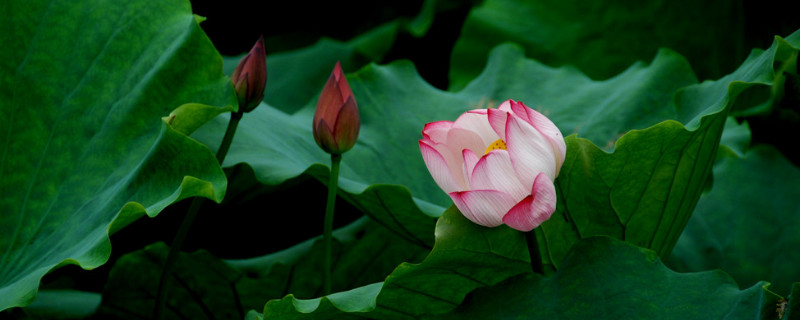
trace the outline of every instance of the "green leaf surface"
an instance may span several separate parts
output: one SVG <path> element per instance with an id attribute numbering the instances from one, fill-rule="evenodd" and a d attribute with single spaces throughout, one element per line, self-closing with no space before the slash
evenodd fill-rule
<path id="1" fill-rule="evenodd" d="M 558 205 L 553 217 L 536 230 L 540 238 L 540 248 L 545 255 L 544 261 L 556 268 L 571 246 L 582 238 L 595 235 L 608 235 L 657 252 L 662 259 L 666 259 L 677 241 L 703 191 L 715 159 L 719 142 L 728 111 L 735 105 L 747 106 L 760 103 L 765 100 L 738 100 L 739 95 L 755 89 L 768 88 L 774 84 L 774 62 L 776 54 L 784 50 L 798 50 L 800 31 L 784 40 L 778 36 L 769 50 L 756 52 L 735 71 L 717 81 L 709 81 L 679 89 L 674 96 L 674 107 L 677 112 L 677 118 L 685 124 L 669 120 L 644 130 L 632 130 L 617 140 L 613 153 L 606 153 L 584 139 L 566 139 L 568 154 L 557 183 Z"/>
<path id="2" fill-rule="evenodd" d="M 364 216 L 346 227 L 334 231 L 332 291 L 342 291 L 382 281 L 401 262 L 419 262 L 430 251 L 403 240 L 395 234 Z M 287 249 L 261 257 L 241 260 L 229 260 L 225 262 L 252 277 L 272 282 L 267 286 L 249 287 L 239 289 L 245 297 L 249 291 L 261 298 L 258 302 L 261 307 L 265 296 L 269 299 L 279 298 L 290 292 L 296 297 L 311 298 L 318 296 L 322 290 L 322 267 L 320 260 L 324 253 L 323 243 L 320 236 Z"/>
<path id="3" fill-rule="evenodd" d="M 796 248 L 800 247 L 800 239 L 797 235 L 800 225 L 800 205 L 797 201 L 800 197 L 800 170 L 789 162 L 774 148 L 761 145 L 747 151 L 742 158 L 730 156 L 725 158 L 714 168 L 715 184 L 711 191 L 701 198 L 694 213 L 676 246 L 670 262 L 677 270 L 694 271 L 721 269 L 727 272 L 743 286 L 748 286 L 761 280 L 771 282 L 773 291 L 785 294 L 789 293 L 793 282 L 800 281 L 800 253 Z"/>
<path id="4" fill-rule="evenodd" d="M 753 49 L 743 63 L 733 72 L 715 81 L 705 81 L 698 85 L 687 88 L 678 92 L 675 97 L 678 113 L 678 119 L 683 122 L 692 125 L 699 121 L 698 114 L 703 114 L 703 109 L 714 108 L 719 104 L 722 99 L 728 98 L 732 104 L 730 113 L 737 115 L 749 110 L 762 109 L 774 103 L 783 90 L 784 80 L 783 72 L 787 72 L 787 65 L 797 65 L 797 54 L 800 49 L 800 29 L 785 38 L 775 36 L 772 45 L 765 50 L 759 49 Z M 708 94 L 708 92 L 722 92 L 727 90 L 731 93 L 727 96 L 716 94 Z"/>
<path id="5" fill-rule="evenodd" d="M 729 117 L 726 122 L 723 134 L 720 140 L 720 152 L 719 157 L 732 156 L 742 157 L 749 147 L 751 140 L 751 132 L 747 122 L 738 123 L 733 117 Z"/>
<path id="6" fill-rule="evenodd" d="M 197 103 L 188 103 L 180 106 L 171 112 L 168 116 L 162 117 L 162 120 L 170 126 L 174 130 L 186 135 L 190 135 L 201 126 L 222 113 L 238 111 L 232 106 L 228 106 L 224 108 Z"/>
<path id="7" fill-rule="evenodd" d="M 197 24 L 187 1 L 129 1 L 122 3 L 108 3 L 101 1 L 5 1 L 2 6 L 8 17 L 0 23 L 6 49 L 0 51 L 0 174 L 0 284 L 0 310 L 29 303 L 35 295 L 41 277 L 50 270 L 63 264 L 76 264 L 88 269 L 102 265 L 109 257 L 111 248 L 108 235 L 146 214 L 154 216 L 170 203 L 192 196 L 202 196 L 219 202 L 224 195 L 226 180 L 210 149 L 165 125 L 160 118 L 184 103 L 195 102 L 221 106 L 234 102 L 229 79 L 222 74 L 220 56 Z"/>
<path id="8" fill-rule="evenodd" d="M 681 274 L 668 269 L 661 262 L 656 252 L 608 237 L 590 237 L 579 242 L 573 247 L 557 272 L 548 277 L 531 274 L 523 233 L 505 227 L 487 228 L 474 225 L 453 208 L 445 212 L 437 225 L 437 243 L 428 257 L 420 264 L 402 264 L 384 282 L 316 299 L 304 300 L 291 295 L 266 303 L 263 319 L 422 319 L 463 319 L 467 318 L 494 319 L 560 318 L 641 319 L 734 319 L 775 318 L 779 296 L 766 289 L 768 285 L 762 282 L 743 290 L 726 274 L 720 270 Z"/>
<path id="9" fill-rule="evenodd" d="M 558 273 L 548 278 L 529 273 L 512 278 L 495 286 L 475 290 L 458 309 L 448 315 L 435 319 L 462 319 L 466 318 L 485 319 L 626 319 L 777 319 L 776 306 L 779 297 L 767 289 L 767 284 L 761 282 L 743 290 L 726 274 L 718 270 L 698 273 L 677 273 L 665 267 L 659 259 L 656 252 L 644 249 L 607 237 L 591 237 L 583 240 L 574 246 Z"/>
<path id="10" fill-rule="evenodd" d="M 765 75 L 765 80 L 775 84 L 769 87 L 765 86 L 755 87 L 742 93 L 740 99 L 745 102 L 734 106 L 731 114 L 737 117 L 745 117 L 759 115 L 767 115 L 777 107 L 785 100 L 790 108 L 796 108 L 790 101 L 797 101 L 797 62 L 798 58 L 797 41 L 799 35 L 796 33 L 784 39 L 776 37 L 775 41 L 781 43 L 777 48 L 770 48 L 772 59 L 766 62 L 772 63 L 773 73 Z M 763 55 L 762 50 L 754 49 L 748 57 L 747 61 L 754 60 Z"/>
<path id="11" fill-rule="evenodd" d="M 40 290 L 37 294 L 36 298 L 31 304 L 24 308 L 26 315 L 38 319 L 81 319 L 90 317 L 95 313 L 101 302 L 101 296 L 99 293 L 71 290 Z"/>
<path id="12" fill-rule="evenodd" d="M 180 255 L 170 290 L 171 296 L 168 306 L 169 317 L 178 319 L 195 318 L 215 318 L 220 319 L 243 318 L 245 310 L 262 309 L 265 300 L 283 297 L 288 291 L 297 296 L 310 297 L 318 296 L 322 289 L 320 257 L 324 251 L 321 238 L 317 237 L 291 248 L 262 257 L 242 260 L 223 261 L 204 251 Z M 428 251 L 400 240 L 397 236 L 366 218 L 362 218 L 348 226 L 334 232 L 333 263 L 334 289 L 339 291 L 371 284 L 384 279 L 391 270 L 403 261 L 420 261 Z M 138 319 L 151 317 L 160 272 L 169 249 L 162 242 L 122 257 L 113 268 L 103 294 L 103 300 L 98 316 L 120 319 Z"/>
<path id="13" fill-rule="evenodd" d="M 202 250 L 191 254 L 180 253 L 173 275 L 173 283 L 169 290 L 169 299 L 165 316 L 169 319 L 223 319 L 244 318 L 244 311 L 254 306 L 243 305 L 236 289 L 239 283 L 253 281 L 230 267 L 216 257 Z M 160 242 L 123 256 L 117 261 L 110 273 L 104 289 L 102 301 L 96 316 L 103 318 L 126 319 L 146 319 L 152 317 L 158 283 L 169 249 L 164 243 Z"/>
<path id="14" fill-rule="evenodd" d="M 418 264 L 402 263 L 382 282 L 316 299 L 304 300 L 290 294 L 279 300 L 272 300 L 265 305 L 263 314 L 266 319 L 319 319 L 342 318 L 413 319 L 426 314 L 443 313 L 458 306 L 467 294 L 476 288 L 492 285 L 513 276 L 530 271 L 527 248 L 523 234 L 507 227 L 488 228 L 477 225 L 466 219 L 455 207 L 450 207 L 439 219 L 436 226 L 436 244 L 425 260 Z"/>
<path id="15" fill-rule="evenodd" d="M 649 65 L 639 62 L 635 63 L 623 72 L 609 79 L 601 81 L 592 80 L 578 70 L 572 67 L 553 68 L 535 60 L 525 58 L 523 50 L 518 45 L 504 44 L 494 50 L 483 73 L 471 82 L 467 87 L 460 91 L 460 95 L 482 97 L 480 107 L 495 107 L 504 100 L 510 98 L 523 101 L 529 106 L 542 112 L 556 124 L 565 136 L 576 134 L 607 150 L 612 149 L 616 140 L 631 129 L 644 129 L 667 119 L 676 119 L 677 115 L 672 99 L 675 92 L 687 86 L 698 83 L 687 61 L 677 53 L 668 49 L 660 50 Z"/>
<path id="16" fill-rule="evenodd" d="M 529 56 L 551 66 L 574 65 L 593 79 L 603 79 L 616 75 L 636 61 L 649 59 L 662 47 L 671 48 L 687 57 L 701 78 L 715 78 L 725 74 L 739 63 L 746 53 L 742 51 L 742 27 L 738 19 L 742 9 L 740 4 L 723 0 L 698 2 L 689 0 L 633 2 L 620 0 L 597 2 L 550 0 L 542 1 L 486 0 L 469 13 L 452 53 L 450 73 L 451 89 L 461 89 L 481 72 L 480 67 L 492 48 L 501 43 L 510 41 L 522 45 Z"/>
<path id="17" fill-rule="evenodd" d="M 800 282 L 795 282 L 792 286 L 792 292 L 790 296 L 786 299 L 779 301 L 778 309 L 784 311 L 784 315 L 785 319 L 789 319 L 793 320 L 798 318 L 798 314 L 800 314 Z"/>

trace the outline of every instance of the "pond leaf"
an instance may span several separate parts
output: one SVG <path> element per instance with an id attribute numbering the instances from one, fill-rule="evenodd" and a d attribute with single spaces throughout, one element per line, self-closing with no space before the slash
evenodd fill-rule
<path id="1" fill-rule="evenodd" d="M 536 231 L 545 241 L 539 244 L 545 255 L 545 263 L 551 262 L 556 269 L 571 245 L 581 238 L 596 235 L 609 235 L 658 252 L 662 259 L 666 259 L 677 241 L 703 191 L 715 159 L 728 112 L 734 104 L 750 105 L 762 102 L 751 100 L 744 102 L 737 100 L 739 94 L 755 88 L 769 88 L 775 81 L 773 65 L 776 53 L 785 50 L 799 50 L 800 32 L 796 32 L 785 40 L 778 36 L 769 50 L 755 52 L 737 70 L 717 81 L 708 81 L 683 88 L 676 92 L 674 100 L 678 119 L 686 125 L 670 120 L 643 130 L 632 130 L 617 140 L 613 154 L 604 152 L 584 139 L 567 139 L 567 149 L 578 155 L 571 157 L 569 152 L 557 182 L 559 204 L 556 213 Z"/>
<path id="2" fill-rule="evenodd" d="M 401 262 L 417 262 L 423 260 L 429 250 L 404 241 L 392 232 L 364 216 L 348 226 L 334 231 L 333 278 L 332 287 L 334 291 L 343 291 L 381 281 Z M 318 296 L 322 289 L 322 264 L 320 263 L 324 250 L 321 237 L 315 237 L 288 249 L 260 257 L 238 260 L 227 260 L 226 263 L 254 278 L 272 281 L 270 286 L 250 286 L 240 289 L 244 297 L 248 291 L 261 298 L 259 307 L 263 305 L 265 296 L 270 299 L 279 298 L 290 292 L 297 297 L 311 298 Z"/>
<path id="3" fill-rule="evenodd" d="M 685 56 L 703 79 L 716 78 L 725 74 L 742 60 L 746 53 L 742 48 L 741 7 L 724 0 L 698 2 L 689 0 L 632 2 L 618 0 L 598 2 L 551 0 L 544 1 L 488 0 L 473 8 L 464 23 L 461 33 L 453 49 L 450 72 L 451 89 L 461 89 L 481 72 L 480 67 L 492 48 L 503 42 L 514 42 L 523 46 L 530 57 L 551 66 L 573 65 L 593 79 L 604 79 L 614 76 L 636 61 L 649 59 L 662 47 L 670 48 Z"/>
<path id="4" fill-rule="evenodd" d="M 248 259 L 224 261 L 204 251 L 187 254 L 180 254 L 170 291 L 171 297 L 168 305 L 169 317 L 178 319 L 193 318 L 211 318 L 224 319 L 245 317 L 245 311 L 252 309 L 261 309 L 265 300 L 278 298 L 290 292 L 298 296 L 314 297 L 322 290 L 320 257 L 324 251 L 321 238 L 317 237 L 294 247 L 262 257 Z M 399 239 L 392 233 L 366 218 L 362 219 L 334 232 L 333 263 L 334 289 L 341 290 L 368 285 L 381 280 L 398 264 L 404 261 L 420 261 L 427 251 Z M 114 265 L 104 290 L 98 316 L 119 319 L 133 319 L 148 318 L 152 315 L 158 281 L 169 248 L 162 243 L 158 243 L 124 256 Z"/>
<path id="5" fill-rule="evenodd" d="M 683 271 L 698 271 L 722 268 L 742 285 L 748 286 L 761 280 L 772 282 L 772 291 L 787 294 L 791 289 L 792 283 L 800 280 L 800 254 L 795 250 L 800 244 L 797 231 L 800 227 L 800 205 L 797 201 L 800 197 L 800 170 L 789 162 L 778 151 L 771 147 L 760 145 L 747 151 L 741 158 L 732 156 L 724 157 L 714 169 L 715 183 L 710 192 L 701 198 L 694 213 L 676 246 L 670 261 L 675 269 Z"/>
<path id="6" fill-rule="evenodd" d="M 98 293 L 73 290 L 40 290 L 37 294 L 36 298 L 31 304 L 24 308 L 26 314 L 32 318 L 49 319 L 81 319 L 90 317 L 95 313 L 101 302 L 101 295 Z"/>
<path id="7" fill-rule="evenodd" d="M 222 74 L 220 56 L 197 24 L 187 1 L 131 1 L 116 3 L 97 1 L 43 1 L 6 1 L 3 5 L 8 18 L 0 22 L 6 49 L 0 51 L 0 168 L 0 251 L 0 310 L 29 303 L 35 294 L 41 277 L 50 270 L 63 264 L 76 264 L 88 270 L 103 265 L 110 255 L 109 234 L 145 215 L 154 216 L 171 203 L 187 197 L 202 196 L 219 202 L 224 195 L 226 180 L 214 156 L 207 147 L 170 128 L 160 119 L 182 104 L 196 102 L 220 107 L 234 102 L 229 79 Z"/>
<path id="8" fill-rule="evenodd" d="M 639 318 L 670 319 L 675 317 L 691 319 L 719 318 L 734 319 L 770 318 L 777 316 L 775 307 L 781 297 L 766 289 L 768 285 L 762 282 L 743 290 L 723 271 L 680 274 L 666 268 L 661 262 L 656 252 L 608 237 L 588 237 L 573 246 L 557 272 L 547 277 L 531 273 L 523 234 L 507 227 L 487 228 L 470 223 L 456 209 L 445 211 L 437 224 L 437 243 L 430 255 L 421 264 L 402 264 L 383 282 L 315 299 L 298 299 L 292 295 L 268 302 L 264 309 L 263 318 L 298 319 L 409 319 L 520 318 Z"/>
<path id="9" fill-rule="evenodd" d="M 237 282 L 248 281 L 243 274 L 233 269 L 217 258 L 205 251 L 190 254 L 181 253 L 176 264 L 166 312 L 168 317 L 178 319 L 221 319 L 244 318 L 244 312 L 248 306 L 242 305 L 236 288 Z M 126 319 L 139 319 L 152 317 L 159 278 L 169 250 L 164 243 L 158 242 L 138 251 L 124 255 L 116 263 L 110 273 L 104 289 L 102 301 L 96 315 L 103 318 Z"/>
<path id="10" fill-rule="evenodd" d="M 425 260 L 418 264 L 402 263 L 382 282 L 316 299 L 304 300 L 290 294 L 282 299 L 269 301 L 264 308 L 264 317 L 268 319 L 274 317 L 284 319 L 312 319 L 347 318 L 346 313 L 352 313 L 357 317 L 388 319 L 412 319 L 420 315 L 445 312 L 458 306 L 465 295 L 476 288 L 494 284 L 515 275 L 530 271 L 528 255 L 523 234 L 508 227 L 488 228 L 477 225 L 466 219 L 455 207 L 450 207 L 438 221 L 436 228 L 436 244 Z"/>
<path id="11" fill-rule="evenodd" d="M 720 141 L 720 152 L 719 157 L 733 156 L 742 157 L 750 145 L 751 139 L 751 132 L 747 122 L 738 123 L 733 117 L 729 117 L 726 122 L 725 128 Z"/>
<path id="12" fill-rule="evenodd" d="M 780 297 L 766 289 L 768 284 L 761 282 L 743 290 L 726 274 L 720 270 L 697 273 L 677 273 L 665 267 L 660 261 L 656 252 L 644 249 L 607 237 L 591 237 L 583 240 L 574 246 L 563 263 L 561 269 L 552 277 L 546 278 L 530 273 L 511 278 L 495 286 L 479 289 L 471 293 L 459 308 L 447 316 L 435 317 L 438 319 L 489 318 L 642 319 L 777 319 L 776 305 Z"/>

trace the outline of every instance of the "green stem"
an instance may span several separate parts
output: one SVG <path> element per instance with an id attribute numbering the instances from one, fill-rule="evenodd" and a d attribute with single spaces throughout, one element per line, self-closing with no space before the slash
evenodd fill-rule
<path id="1" fill-rule="evenodd" d="M 203 203 L 205 198 L 195 197 L 192 202 L 182 222 L 170 248 L 166 261 L 161 273 L 158 286 L 154 311 L 154 319 L 158 320 L 163 318 L 164 311 L 168 294 L 169 283 L 181 248 L 196 217 Z M 231 113 L 231 117 L 220 147 L 217 152 L 216 157 L 221 166 L 229 149 L 238 124 L 243 114 L 242 112 Z"/>
<path id="2" fill-rule="evenodd" d="M 338 181 L 339 169 L 342 156 L 341 154 L 331 154 L 331 170 L 328 188 L 328 192 L 325 216 L 324 221 L 324 230 L 323 234 L 324 246 L 324 262 L 323 285 L 323 295 L 327 295 L 331 293 L 332 263 L 332 234 L 334 211 L 335 202 L 338 186 Z"/>
<path id="3" fill-rule="evenodd" d="M 537 239 L 534 231 L 533 230 L 529 232 L 525 232 L 525 236 L 528 247 L 530 258 L 531 267 L 533 272 L 540 274 L 544 274 L 542 261 Z"/>
<path id="4" fill-rule="evenodd" d="M 227 154 L 233 139 L 236 130 L 238 126 L 239 122 L 243 115 L 243 112 L 239 111 L 231 114 L 231 118 L 220 146 L 217 152 L 216 157 L 221 166 Z"/>

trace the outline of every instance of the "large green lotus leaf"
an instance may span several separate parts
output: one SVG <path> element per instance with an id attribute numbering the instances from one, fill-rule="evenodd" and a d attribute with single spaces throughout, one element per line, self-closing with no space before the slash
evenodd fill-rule
<path id="1" fill-rule="evenodd" d="M 435 319 L 462 319 L 466 318 L 485 319 L 711 319 L 779 319 L 776 306 L 780 297 L 767 290 L 768 283 L 760 282 L 742 290 L 730 276 L 719 270 L 695 273 L 676 273 L 663 265 L 656 252 L 644 249 L 607 237 L 592 237 L 581 241 L 574 246 L 558 273 L 548 278 L 530 273 L 515 277 L 497 285 L 476 290 L 451 314 Z"/>
<path id="2" fill-rule="evenodd" d="M 704 114 L 705 110 L 716 107 L 724 97 L 720 95 L 705 94 L 712 91 L 720 92 L 726 90 L 736 93 L 736 100 L 732 102 L 731 114 L 738 116 L 743 114 L 756 113 L 770 106 L 783 95 L 786 73 L 796 74 L 797 59 L 800 48 L 800 29 L 785 38 L 775 36 L 772 45 L 765 50 L 759 49 L 753 49 L 743 63 L 733 72 L 715 81 L 705 81 L 699 85 L 688 87 L 678 92 L 675 97 L 679 121 L 693 125 L 699 120 L 698 115 Z"/>
<path id="3" fill-rule="evenodd" d="M 485 318 L 605 318 L 721 318 L 729 313 L 729 319 L 751 319 L 760 315 L 774 317 L 778 296 L 765 289 L 764 282 L 742 291 L 726 273 L 720 271 L 680 274 L 666 268 L 660 261 L 657 253 L 608 237 L 590 237 L 579 242 L 573 247 L 558 272 L 549 277 L 531 274 L 524 237 L 520 232 L 504 227 L 490 229 L 478 226 L 465 219 L 456 209 L 445 211 L 437 224 L 437 243 L 425 261 L 416 265 L 402 264 L 383 282 L 316 299 L 304 300 L 291 295 L 266 303 L 262 318 L 268 319 L 354 319 Z"/>
<path id="4" fill-rule="evenodd" d="M 466 219 L 455 207 L 450 207 L 438 220 L 436 227 L 436 242 L 433 249 L 423 262 L 416 264 L 402 263 L 382 282 L 316 299 L 302 300 L 291 294 L 282 299 L 269 301 L 264 308 L 264 319 L 348 319 L 347 313 L 354 313 L 353 318 L 402 319 L 414 319 L 422 314 L 443 313 L 456 307 L 468 293 L 476 288 L 492 285 L 518 274 L 529 272 L 528 252 L 523 234 L 507 227 L 488 228 L 477 225 Z"/>
<path id="5" fill-rule="evenodd" d="M 744 103 L 735 106 L 731 114 L 738 117 L 750 117 L 758 115 L 768 115 L 772 112 L 776 111 L 780 112 L 780 108 L 784 105 L 790 109 L 796 108 L 798 99 L 800 92 L 797 80 L 797 64 L 798 52 L 796 42 L 793 42 L 795 46 L 789 45 L 779 46 L 774 52 L 773 67 L 774 71 L 768 80 L 776 84 L 771 87 L 757 87 L 744 93 L 741 98 Z M 752 51 L 748 59 L 752 59 L 762 54 L 762 50 L 757 49 Z M 791 42 L 792 35 L 785 40 Z M 779 42 L 783 39 L 775 39 Z"/>
<path id="6" fill-rule="evenodd" d="M 224 319 L 243 318 L 242 308 L 252 308 L 252 305 L 242 305 L 239 294 L 235 289 L 238 284 L 253 281 L 230 267 L 216 257 L 203 250 L 192 254 L 180 253 L 175 266 L 166 315 L 169 319 L 192 319 L 209 318 Z M 146 319 L 152 317 L 160 274 L 170 248 L 160 241 L 137 251 L 122 256 L 114 265 L 105 284 L 101 303 L 95 316 L 102 318 L 125 319 Z"/>
<path id="7" fill-rule="evenodd" d="M 738 96 L 756 89 L 767 88 L 774 84 L 775 56 L 783 50 L 797 50 L 800 39 L 800 31 L 785 39 L 778 37 L 768 50 L 756 52 L 731 74 L 717 81 L 708 81 L 681 89 L 675 95 L 675 106 L 679 118 L 687 126 L 675 121 L 666 121 L 645 130 L 632 130 L 617 141 L 613 153 L 606 153 L 583 139 L 567 139 L 568 156 L 557 182 L 558 202 L 556 214 L 535 231 L 542 240 L 540 246 L 546 263 L 552 263 L 556 269 L 572 244 L 583 238 L 594 235 L 609 235 L 658 252 L 662 259 L 667 258 L 688 220 L 705 186 L 715 159 L 721 133 L 725 125 L 727 112 L 736 104 L 747 105 L 761 102 L 756 100 L 738 100 Z M 569 157 L 572 151 L 581 156 Z"/>
<path id="8" fill-rule="evenodd" d="M 504 100 L 510 98 L 522 101 L 546 115 L 556 124 L 565 136 L 575 133 L 605 149 L 611 149 L 618 138 L 631 129 L 644 129 L 667 119 L 676 119 L 677 112 L 671 99 L 678 89 L 698 83 L 687 61 L 674 51 L 666 49 L 660 51 L 649 65 L 639 62 L 635 63 L 622 73 L 604 81 L 593 81 L 573 67 L 553 68 L 534 60 L 526 59 L 522 50 L 517 46 L 506 44 L 496 48 L 483 73 L 469 84 L 460 94 L 482 98 L 480 105 L 494 107 Z"/>
<path id="9" fill-rule="evenodd" d="M 172 295 L 168 307 L 173 318 L 202 318 L 211 313 L 218 319 L 243 318 L 241 312 L 251 309 L 262 309 L 265 300 L 279 298 L 290 292 L 297 296 L 310 297 L 318 296 L 322 289 L 320 256 L 324 253 L 321 236 L 291 248 L 262 257 L 242 260 L 223 261 L 204 251 L 180 255 L 170 291 Z M 402 261 L 420 261 L 428 251 L 400 239 L 390 231 L 364 217 L 348 226 L 334 231 L 333 262 L 334 290 L 342 290 L 368 285 L 382 280 Z M 168 251 L 165 245 L 160 243 L 123 256 L 112 269 L 104 291 L 98 316 L 120 319 L 138 319 L 151 317 L 160 272 Z"/>
<path id="10" fill-rule="evenodd" d="M 720 142 L 720 153 L 718 154 L 718 158 L 729 156 L 735 156 L 742 157 L 748 148 L 751 142 L 751 131 L 747 122 L 738 123 L 733 117 L 729 117 L 726 123 Z"/>
<path id="11" fill-rule="evenodd" d="M 486 0 L 469 13 L 452 53 L 450 74 L 451 88 L 462 89 L 477 75 L 490 50 L 498 44 L 508 41 L 519 43 L 531 57 L 551 66 L 574 65 L 593 79 L 604 79 L 615 75 L 636 61 L 649 59 L 662 47 L 672 48 L 687 57 L 702 78 L 715 78 L 725 74 L 739 63 L 746 52 L 742 52 L 742 36 L 739 18 L 741 6 L 724 0 L 698 2 L 689 0 L 632 2 L 623 0 L 597 2 L 552 0 L 540 1 Z"/>
<path id="12" fill-rule="evenodd" d="M 726 157 L 714 168 L 715 181 L 713 189 L 701 198 L 683 234 L 677 243 L 670 262 L 679 270 L 698 271 L 719 268 L 729 273 L 742 285 L 748 286 L 760 280 L 771 281 L 773 292 L 788 293 L 793 281 L 800 281 L 800 253 L 796 248 L 800 247 L 800 238 L 797 232 L 800 228 L 800 188 L 800 170 L 789 162 L 773 147 L 757 146 L 744 154 L 742 158 L 732 156 Z"/>
<path id="13" fill-rule="evenodd" d="M 366 217 L 362 217 L 350 225 L 334 231 L 332 291 L 342 291 L 382 281 L 400 263 L 409 261 L 418 262 L 424 259 L 429 250 L 403 240 L 392 232 Z M 266 299 L 277 299 L 291 292 L 294 296 L 310 298 L 319 296 L 322 289 L 322 265 L 319 260 L 324 254 L 323 242 L 320 236 L 287 249 L 261 257 L 241 260 L 226 260 L 227 264 L 261 281 L 268 281 L 269 285 L 238 287 L 243 296 L 251 295 L 250 300 L 261 308 Z"/>
<path id="14" fill-rule="evenodd" d="M 792 292 L 790 296 L 786 299 L 780 301 L 779 308 L 786 308 L 784 315 L 787 319 L 797 319 L 798 313 L 800 313 L 800 295 L 800 282 L 795 282 L 792 286 Z"/>
<path id="15" fill-rule="evenodd" d="M 24 312 L 28 317 L 38 319 L 84 319 L 92 316 L 98 308 L 101 302 L 101 293 L 72 290 L 48 290 L 44 289 L 37 292 L 36 299 L 24 308 Z"/>
<path id="16" fill-rule="evenodd" d="M 182 104 L 196 102 L 219 106 L 234 102 L 230 82 L 221 71 L 221 58 L 198 25 L 187 1 L 129 1 L 128 2 L 71 1 L 4 1 L 2 7 L 6 17 L 0 24 L 5 48 L 0 51 L 0 184 L 0 277 L 0 310 L 29 303 L 35 294 L 40 278 L 51 269 L 64 264 L 76 264 L 88 269 L 102 265 L 109 257 L 111 248 L 108 235 L 145 214 L 154 216 L 171 203 L 190 196 L 202 196 L 219 202 L 224 194 L 226 179 L 209 148 L 170 128 L 160 119 Z"/>

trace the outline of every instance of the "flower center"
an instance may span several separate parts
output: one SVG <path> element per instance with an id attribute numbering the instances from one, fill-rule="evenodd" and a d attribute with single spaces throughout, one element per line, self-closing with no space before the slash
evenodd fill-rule
<path id="1" fill-rule="evenodd" d="M 498 139 L 487 147 L 484 154 L 488 154 L 490 151 L 495 150 L 507 150 L 506 144 L 502 139 Z"/>

